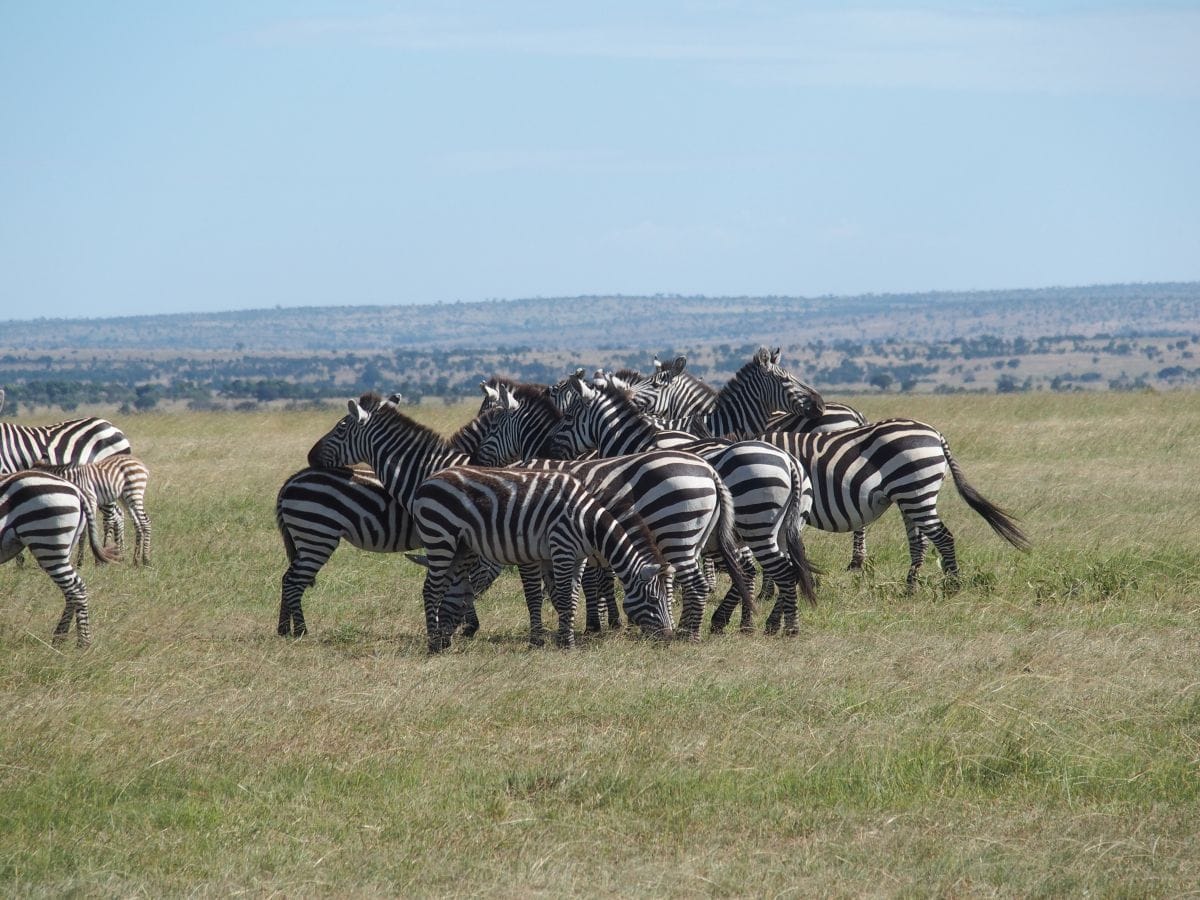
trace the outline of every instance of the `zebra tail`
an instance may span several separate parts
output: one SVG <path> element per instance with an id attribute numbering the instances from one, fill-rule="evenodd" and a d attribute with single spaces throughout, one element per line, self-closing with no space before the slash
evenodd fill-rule
<path id="1" fill-rule="evenodd" d="M 103 539 L 97 517 L 95 507 L 85 501 L 81 505 L 85 516 L 89 542 L 96 562 L 100 564 L 115 562 L 120 559 L 120 555 L 115 547 L 109 548 L 104 546 Z"/>
<path id="2" fill-rule="evenodd" d="M 717 478 L 719 513 L 715 533 L 720 555 L 726 569 L 737 591 L 744 610 L 753 609 L 754 603 L 753 586 L 747 582 L 743 568 L 740 563 L 738 538 L 734 528 L 735 508 L 731 493 L 722 480 Z"/>
<path id="3" fill-rule="evenodd" d="M 816 605 L 816 577 L 821 571 L 809 561 L 802 537 L 802 528 L 805 523 L 805 519 L 800 507 L 803 494 L 801 481 L 798 474 L 799 464 L 793 464 L 793 489 L 789 498 L 783 525 L 787 547 L 798 589 L 812 607 Z"/>
<path id="4" fill-rule="evenodd" d="M 281 512 L 281 506 L 277 499 L 276 512 L 276 524 L 281 536 L 285 548 L 285 552 L 289 565 L 294 562 L 297 552 L 294 540 L 290 532 L 285 526 Z"/>
<path id="5" fill-rule="evenodd" d="M 997 534 L 1020 551 L 1027 552 L 1032 549 L 1032 543 L 1019 526 L 1015 516 L 983 497 L 967 480 L 960 466 L 951 454 L 947 441 L 943 435 L 941 442 L 956 488 L 965 502 L 982 517 Z"/>

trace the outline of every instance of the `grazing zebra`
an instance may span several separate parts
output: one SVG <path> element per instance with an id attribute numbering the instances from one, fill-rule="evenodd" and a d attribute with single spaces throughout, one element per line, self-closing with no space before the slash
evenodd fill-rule
<path id="1" fill-rule="evenodd" d="M 671 636 L 671 567 L 658 555 L 646 527 L 628 529 L 575 478 L 565 473 L 458 466 L 435 473 L 416 489 L 412 510 L 429 561 L 423 596 L 430 653 L 448 648 L 456 615 L 443 604 L 449 583 L 469 570 L 476 557 L 540 572 L 550 569 L 553 575 L 552 601 L 558 614 L 557 643 L 563 647 L 574 647 L 573 623 L 577 589 L 586 559 L 592 556 L 613 568 L 625 588 L 624 604 L 627 617 L 646 631 L 664 638 Z M 541 642 L 541 586 L 539 578 L 534 600 L 527 591 L 531 643 Z M 439 621 L 448 614 L 450 623 Z"/>
<path id="2" fill-rule="evenodd" d="M 283 575 L 278 627 L 279 635 L 301 637 L 307 632 L 302 606 L 303 593 L 315 583 L 317 573 L 326 564 L 341 540 L 368 552 L 391 553 L 416 549 L 421 546 L 412 517 L 383 486 L 367 466 L 352 468 L 305 468 L 288 478 L 278 492 L 276 506 L 276 523 L 284 543 L 289 566 Z M 478 630 L 473 604 L 466 611 L 464 635 L 470 636 Z M 472 585 L 477 595 L 488 586 L 482 580 Z"/>
<path id="3" fill-rule="evenodd" d="M 150 565 L 151 523 L 144 506 L 144 496 L 149 476 L 148 468 L 139 459 L 127 454 L 104 457 L 98 462 L 72 466 L 61 466 L 42 463 L 37 466 L 38 470 L 50 472 L 71 482 L 82 489 L 87 496 L 94 497 L 96 505 L 103 510 L 113 509 L 117 513 L 112 517 L 117 553 L 124 551 L 124 518 L 117 504 L 125 507 L 134 522 L 136 535 L 134 557 L 134 564 Z M 105 537 L 110 522 L 105 518 Z M 82 544 L 79 551 L 81 561 L 83 552 Z"/>
<path id="4" fill-rule="evenodd" d="M 815 602 L 812 573 L 800 534 L 812 495 L 804 471 L 785 451 L 758 441 L 698 441 L 691 434 L 662 430 L 639 412 L 629 393 L 610 386 L 593 388 L 574 375 L 569 381 L 569 390 L 576 396 L 549 442 L 554 456 L 568 458 L 594 448 L 604 457 L 643 452 L 650 449 L 681 449 L 695 453 L 712 465 L 734 498 L 736 531 L 763 569 L 780 587 L 780 598 L 767 621 L 768 631 L 777 631 L 782 614 L 787 634 L 797 633 L 796 592 L 798 587 L 810 602 Z M 714 615 L 712 625 L 717 632 L 724 627 L 738 598 L 731 590 Z M 743 605 L 741 628 L 752 628 L 753 606 Z M 749 582 L 754 575 L 751 562 L 743 555 L 743 569 Z"/>
<path id="5" fill-rule="evenodd" d="M 116 560 L 116 553 L 103 547 L 90 502 L 75 484 L 46 472 L 24 470 L 0 477 L 0 563 L 8 561 L 27 548 L 40 566 L 65 595 L 66 606 L 54 633 L 56 643 L 66 637 L 73 619 L 77 626 L 77 642 L 80 647 L 89 646 L 92 636 L 88 613 L 88 597 L 84 582 L 71 564 L 71 550 L 85 529 L 93 553 L 98 563 Z"/>
<path id="6" fill-rule="evenodd" d="M 611 511 L 626 509 L 632 516 L 643 521 L 666 560 L 673 565 L 685 599 L 678 633 L 689 638 L 698 638 L 704 605 L 710 586 L 703 569 L 703 551 L 711 542 L 732 574 L 739 597 L 744 603 L 752 602 L 738 558 L 737 538 L 734 529 L 735 510 L 732 496 L 713 466 L 694 454 L 670 450 L 656 450 L 643 453 L 582 461 L 535 459 L 525 465 L 541 471 L 563 471 L 577 477 L 593 495 Z M 485 466 L 500 466 L 536 456 L 562 418 L 554 402 L 543 393 L 521 402 L 502 385 L 498 392 L 499 412 L 492 416 L 484 439 L 472 462 Z M 602 586 L 600 577 L 585 582 L 588 631 L 599 630 L 598 599 L 594 590 Z M 606 601 L 612 599 L 611 589 L 603 595 Z M 616 513 L 622 524 L 627 524 L 622 513 Z"/>
<path id="7" fill-rule="evenodd" d="M 776 431 L 763 434 L 762 440 L 786 450 L 808 470 L 814 497 L 808 520 L 820 530 L 836 532 L 859 530 L 877 519 L 893 502 L 899 508 L 908 534 L 911 563 L 907 578 L 908 590 L 913 589 L 924 558 L 927 541 L 933 543 L 941 557 L 943 571 L 951 588 L 956 584 L 958 570 L 953 536 L 938 516 L 935 502 L 948 468 L 964 501 L 985 519 L 996 533 L 1021 551 L 1032 546 L 1011 515 L 984 498 L 967 481 L 958 463 L 951 455 L 946 439 L 933 427 L 910 419 L 892 419 L 837 432 L 802 434 Z"/>

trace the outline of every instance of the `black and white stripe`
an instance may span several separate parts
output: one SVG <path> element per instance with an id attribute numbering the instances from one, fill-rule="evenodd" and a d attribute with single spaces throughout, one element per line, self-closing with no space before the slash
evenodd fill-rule
<path id="1" fill-rule="evenodd" d="M 286 480 L 278 492 L 276 504 L 276 523 L 284 543 L 289 566 L 282 577 L 282 589 L 277 632 L 281 635 L 300 637 L 307 632 L 302 606 L 303 593 L 315 583 L 317 575 L 343 540 L 362 551 L 392 554 L 421 547 L 413 519 L 402 505 L 392 497 L 368 467 L 303 469 Z M 472 604 L 467 611 L 464 635 L 470 636 L 479 628 Z M 486 584 L 475 583 L 476 593 L 481 593 Z"/>
<path id="2" fill-rule="evenodd" d="M 666 421 L 692 420 L 693 424 L 686 429 L 701 436 L 708 435 L 738 439 L 750 438 L 763 431 L 772 415 L 780 412 L 812 418 L 823 414 L 824 402 L 818 393 L 779 365 L 779 351 L 760 348 L 748 363 L 742 366 L 718 392 L 684 371 L 686 357 L 678 357 L 671 366 L 661 368 L 653 378 L 633 390 L 634 401 L 645 413 Z"/>
<path id="3" fill-rule="evenodd" d="M 680 449 L 697 454 L 714 467 L 734 498 L 736 532 L 766 573 L 781 587 L 781 597 L 767 621 L 768 630 L 777 630 L 782 615 L 788 634 L 797 631 L 796 594 L 797 587 L 812 602 L 815 598 L 812 575 L 800 534 L 812 495 L 802 468 L 785 452 L 758 441 L 698 441 L 690 434 L 662 430 L 639 412 L 628 393 L 611 386 L 595 388 L 574 377 L 568 383 L 576 396 L 549 443 L 555 456 L 568 457 L 593 448 L 603 457 L 643 452 L 650 449 Z M 714 616 L 713 629 L 722 630 L 738 597 L 727 595 Z M 752 627 L 753 608 L 743 606 L 742 628 Z M 743 568 L 752 580 L 754 568 L 743 556 Z"/>
<path id="4" fill-rule="evenodd" d="M 958 570 L 953 536 L 938 516 L 936 505 L 938 494 L 948 469 L 961 496 L 1000 536 L 1020 550 L 1029 550 L 1030 542 L 1011 515 L 984 498 L 969 483 L 951 454 L 945 438 L 933 427 L 911 419 L 892 419 L 837 432 L 801 434 L 775 431 L 763 435 L 763 440 L 787 451 L 808 470 L 814 499 L 808 520 L 819 529 L 835 532 L 860 530 L 878 518 L 893 503 L 899 508 L 908 536 L 911 564 L 906 583 L 912 590 L 922 564 L 927 542 L 932 542 L 941 557 L 943 570 L 953 586 Z"/>
<path id="5" fill-rule="evenodd" d="M 685 599 L 679 629 L 681 635 L 698 638 L 704 603 L 711 587 L 704 573 L 703 552 L 711 545 L 733 574 L 740 599 L 749 602 L 749 592 L 738 561 L 738 546 L 734 526 L 736 513 L 732 495 L 712 465 L 692 453 L 674 450 L 655 450 L 637 454 L 581 461 L 531 459 L 530 450 L 542 447 L 562 418 L 553 401 L 542 393 L 521 403 L 502 386 L 497 394 L 500 406 L 473 461 L 484 466 L 507 465 L 525 458 L 527 466 L 541 471 L 564 471 L 580 479 L 591 493 L 625 523 L 620 510 L 626 510 L 644 523 L 666 560 L 673 565 Z M 598 598 L 588 591 L 585 581 L 589 630 L 599 630 Z M 602 598 L 611 599 L 611 591 Z"/>
<path id="6" fill-rule="evenodd" d="M 90 644 L 92 636 L 88 613 L 88 595 L 83 581 L 71 563 L 71 549 L 85 530 L 97 562 L 108 562 L 115 559 L 115 553 L 104 548 L 90 502 L 81 490 L 72 483 L 47 472 L 23 470 L 0 477 L 0 564 L 13 558 L 26 548 L 63 593 L 67 604 L 54 633 L 55 642 L 65 639 L 73 620 L 77 627 L 77 642 L 81 648 Z"/>
<path id="7" fill-rule="evenodd" d="M 41 462 L 57 465 L 79 465 L 98 461 L 112 455 L 131 453 L 131 447 L 127 437 L 109 421 L 100 418 L 90 417 L 43 426 L 23 426 L 0 421 L 0 473 L 28 469 Z"/>
<path id="8" fill-rule="evenodd" d="M 670 591 L 671 569 L 657 553 L 646 527 L 628 529 L 575 478 L 565 473 L 461 466 L 443 470 L 424 481 L 415 492 L 412 510 L 430 564 L 422 594 L 431 653 L 446 648 L 457 615 L 442 607 L 448 585 L 467 572 L 476 557 L 521 567 L 523 575 L 551 570 L 553 583 L 552 601 L 558 614 L 557 642 L 566 648 L 574 645 L 573 623 L 578 585 L 587 558 L 595 558 L 612 567 L 625 588 L 624 604 L 627 617 L 646 631 L 665 638 L 671 635 Z M 541 641 L 541 581 L 538 577 L 536 603 L 527 590 L 531 643 Z"/>
<path id="9" fill-rule="evenodd" d="M 150 565 L 151 523 L 144 504 L 145 491 L 149 480 L 149 470 L 142 461 L 130 455 L 121 454 L 106 457 L 97 462 L 71 466 L 41 464 L 37 468 L 66 479 L 82 489 L 87 496 L 93 497 L 98 507 L 105 511 L 105 538 L 110 526 L 108 510 L 114 511 L 111 520 L 117 552 L 122 553 L 124 549 L 124 518 L 119 507 L 124 507 L 133 519 L 136 533 L 134 559 L 135 564 Z"/>

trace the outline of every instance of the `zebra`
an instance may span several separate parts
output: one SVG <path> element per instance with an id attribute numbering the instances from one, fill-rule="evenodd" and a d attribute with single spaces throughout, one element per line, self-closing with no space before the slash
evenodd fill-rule
<path id="1" fill-rule="evenodd" d="M 471 462 L 486 466 L 501 466 L 525 458 L 527 467 L 543 471 L 564 471 L 576 477 L 610 510 L 625 508 L 643 520 L 666 560 L 673 565 L 685 599 L 677 635 L 698 639 L 704 603 L 710 587 L 702 565 L 702 553 L 711 540 L 733 577 L 741 601 L 752 602 L 738 557 L 738 546 L 734 526 L 735 510 L 732 496 L 712 465 L 692 453 L 664 450 L 582 461 L 532 459 L 562 418 L 553 401 L 543 393 L 521 402 L 502 385 L 498 390 L 499 414 L 492 416 L 486 436 Z M 587 631 L 600 630 L 596 590 L 602 582 L 597 576 L 589 586 L 585 574 L 585 595 L 587 599 Z M 603 594 L 607 601 L 612 597 L 611 589 Z"/>
<path id="2" fill-rule="evenodd" d="M 76 465 L 95 462 L 112 455 L 132 453 L 127 436 L 109 421 L 100 418 L 90 417 L 43 426 L 23 426 L 0 421 L 0 473 L 12 472 L 30 468 L 41 461 L 56 465 Z"/>
<path id="3" fill-rule="evenodd" d="M 752 558 L 781 586 L 780 598 L 766 621 L 768 633 L 778 631 L 782 615 L 788 635 L 797 633 L 796 588 L 811 602 L 815 602 L 813 575 L 800 534 L 812 496 L 804 470 L 785 452 L 761 441 L 698 440 L 688 433 L 662 430 L 638 411 L 629 393 L 610 386 L 594 388 L 575 375 L 569 381 L 569 390 L 576 396 L 549 441 L 554 456 L 569 458 L 588 449 L 597 449 L 602 457 L 642 452 L 649 449 L 681 449 L 695 453 L 712 465 L 734 497 L 735 529 L 753 556 L 743 555 L 742 567 L 749 582 L 753 577 Z M 709 627 L 721 632 L 739 598 L 732 590 L 718 606 Z M 753 605 L 743 605 L 741 629 L 752 629 Z"/>
<path id="4" fill-rule="evenodd" d="M 633 390 L 634 401 L 645 414 L 673 423 L 688 422 L 683 428 L 700 436 L 751 438 L 765 430 L 772 415 L 780 411 L 812 419 L 824 414 L 824 402 L 819 393 L 779 365 L 780 351 L 763 347 L 718 391 L 684 371 L 686 357 L 680 356 L 669 366 L 659 366 L 656 376 Z"/>
<path id="5" fill-rule="evenodd" d="M 911 563 L 905 584 L 911 593 L 923 562 L 927 542 L 932 542 L 939 553 L 949 589 L 957 586 L 958 569 L 953 535 L 938 516 L 935 502 L 948 468 L 959 494 L 1003 539 L 1024 552 L 1032 545 L 1011 514 L 987 500 L 967 481 L 944 436 L 933 427 L 914 420 L 896 418 L 831 433 L 768 432 L 760 439 L 787 451 L 807 469 L 813 489 L 813 501 L 808 520 L 820 530 L 839 532 L 861 529 L 877 519 L 893 502 L 899 508 L 908 536 Z"/>
<path id="6" fill-rule="evenodd" d="M 301 637 L 307 633 L 302 604 L 303 593 L 315 583 L 317 574 L 343 540 L 360 549 L 371 552 L 390 553 L 412 550 L 421 547 L 411 515 L 383 486 L 368 466 L 328 468 L 305 468 L 289 477 L 279 489 L 275 513 L 276 523 L 284 544 L 289 566 L 283 576 L 277 633 L 282 636 Z M 466 610 L 465 636 L 472 636 L 479 628 L 473 605 Z M 482 593 L 489 582 L 482 579 L 472 585 L 475 594 Z M 483 574 L 496 577 L 498 569 Z"/>
<path id="7" fill-rule="evenodd" d="M 348 413 L 325 435 L 318 439 L 308 453 L 309 467 L 325 469 L 364 463 L 370 467 L 388 495 L 410 514 L 415 491 L 425 479 L 444 468 L 467 464 L 483 432 L 486 416 L 469 422 L 450 440 L 408 417 L 393 403 L 383 401 L 378 394 L 369 393 L 348 401 Z M 527 570 L 522 573 L 522 582 L 529 599 L 535 590 L 540 598 L 541 573 Z M 466 634 L 472 634 L 478 623 L 469 611 Z M 482 590 L 473 575 L 471 587 Z M 462 584 L 456 591 L 466 590 Z"/>
<path id="8" fill-rule="evenodd" d="M 54 642 L 60 642 L 68 634 L 72 621 L 76 622 L 78 647 L 85 648 L 91 643 L 92 634 L 88 613 L 88 596 L 84 582 L 71 563 L 71 550 L 85 529 L 93 554 L 98 562 L 111 562 L 117 558 L 116 552 L 103 546 L 91 504 L 83 491 L 70 482 L 44 471 L 22 470 L 0 477 L 0 563 L 8 561 L 27 548 L 40 566 L 62 591 L 66 601 L 65 609 L 54 631 Z"/>
<path id="9" fill-rule="evenodd" d="M 280 488 L 276 501 L 276 523 L 284 544 L 288 565 L 283 575 L 277 634 L 298 637 L 308 633 L 301 604 L 304 592 L 315 583 L 316 577 L 343 539 L 353 546 L 371 552 L 403 552 L 421 547 L 412 519 L 406 508 L 385 488 L 367 464 L 353 466 L 309 467 L 291 475 Z M 451 459 L 465 463 L 478 446 L 485 422 L 472 420 L 446 442 Z M 463 634 L 469 637 L 477 632 L 479 624 L 472 604 L 467 608 Z M 394 395 L 386 401 L 368 394 L 363 401 L 376 404 L 386 403 L 396 409 L 400 396 Z M 478 595 L 486 586 L 482 581 L 473 585 Z"/>
<path id="10" fill-rule="evenodd" d="M 82 489 L 89 498 L 93 498 L 99 508 L 117 510 L 112 520 L 117 553 L 124 553 L 124 522 L 118 504 L 128 510 L 134 522 L 136 535 L 133 564 L 150 565 L 150 549 L 151 523 L 144 506 L 144 497 L 150 471 L 142 461 L 127 454 L 106 457 L 97 462 L 71 466 L 62 466 L 39 463 L 36 468 L 64 478 Z M 105 525 L 105 537 L 107 537 L 109 522 L 106 516 Z M 83 551 L 82 544 L 79 553 L 82 561 Z"/>
<path id="11" fill-rule="evenodd" d="M 575 646 L 573 626 L 577 589 L 586 559 L 595 557 L 613 568 L 625 588 L 625 615 L 645 631 L 666 639 L 672 635 L 670 603 L 672 567 L 659 555 L 644 524 L 629 530 L 576 479 L 567 473 L 457 466 L 433 474 L 416 489 L 412 510 L 430 564 L 422 592 L 430 653 L 447 649 L 456 616 L 443 604 L 448 583 L 468 570 L 476 557 L 521 567 L 523 574 L 553 572 L 552 600 L 559 617 L 555 641 L 564 649 Z M 536 602 L 527 591 L 531 643 L 539 643 L 541 628 L 541 579 L 537 581 Z M 449 614 L 449 627 L 439 619 Z"/>
<path id="12" fill-rule="evenodd" d="M 132 450 L 129 440 L 114 424 L 102 418 L 89 417 L 43 426 L 23 426 L 0 421 L 0 474 L 33 468 L 42 462 L 57 465 L 78 465 L 95 462 L 112 455 L 130 454 Z M 116 509 L 110 505 L 102 509 L 106 535 L 110 527 L 115 528 Z"/>

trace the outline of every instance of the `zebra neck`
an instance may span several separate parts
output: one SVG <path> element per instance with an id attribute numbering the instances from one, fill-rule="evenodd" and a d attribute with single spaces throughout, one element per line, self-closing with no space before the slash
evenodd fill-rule
<path id="1" fill-rule="evenodd" d="M 377 476 L 391 494 L 406 507 L 410 506 L 416 490 L 428 477 L 445 468 L 470 463 L 467 454 L 455 449 L 446 449 L 422 454 L 386 453 L 378 454 L 370 462 Z"/>
<path id="2" fill-rule="evenodd" d="M 768 417 L 761 401 L 741 381 L 735 380 L 728 383 L 717 396 L 715 405 L 703 420 L 711 434 L 718 436 L 732 434 L 740 436 L 755 434 L 763 430 Z"/>

